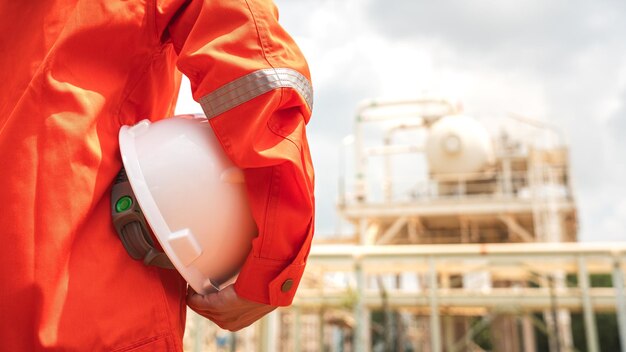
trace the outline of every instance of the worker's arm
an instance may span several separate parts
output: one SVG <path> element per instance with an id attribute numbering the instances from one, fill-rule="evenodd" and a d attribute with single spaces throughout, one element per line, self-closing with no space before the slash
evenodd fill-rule
<path id="1" fill-rule="evenodd" d="M 229 299 L 231 304 L 237 299 L 258 304 L 259 313 L 290 304 L 303 272 L 313 233 L 314 198 L 313 193 L 313 170 L 304 128 L 311 114 L 312 96 L 308 67 L 295 43 L 277 22 L 277 11 L 270 0 L 241 0 L 236 1 L 198 1 L 162 3 L 157 6 L 157 30 L 163 31 L 164 41 L 171 41 L 179 54 L 178 67 L 191 81 L 194 99 L 200 103 L 223 147 L 235 164 L 244 169 L 251 209 L 260 232 L 233 288 L 217 294 Z M 187 301 L 200 312 L 202 300 L 194 298 Z M 217 296 L 204 300 L 210 305 L 220 301 Z"/>

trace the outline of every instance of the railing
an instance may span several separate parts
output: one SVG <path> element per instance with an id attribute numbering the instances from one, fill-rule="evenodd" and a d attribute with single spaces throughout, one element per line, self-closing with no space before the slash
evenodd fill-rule
<path id="1" fill-rule="evenodd" d="M 366 202 L 383 202 L 387 203 L 400 202 L 440 200 L 471 199 L 484 198 L 488 199 L 507 198 L 529 199 L 533 197 L 540 199 L 551 197 L 559 199 L 569 199 L 573 197 L 569 187 L 566 182 L 566 170 L 561 167 L 546 167 L 542 175 L 551 175 L 551 177 L 535 178 L 531 187 L 528 172 L 489 172 L 440 176 L 435 177 L 415 183 L 395 181 L 393 190 L 389 190 L 389 185 L 382 185 L 384 189 L 379 190 L 380 196 L 374 196 L 371 191 Z M 338 200 L 341 206 L 355 203 L 359 201 L 356 197 L 347 192 L 345 185 L 342 181 L 340 189 L 342 193 Z"/>
<path id="2" fill-rule="evenodd" d="M 235 334 L 221 331 L 208 321 L 193 315 L 189 316 L 185 351 L 218 351 L 241 350 L 274 351 L 321 351 L 329 342 L 329 324 L 334 324 L 333 331 L 350 331 L 340 336 L 353 336 L 352 350 L 368 351 L 370 347 L 370 310 L 390 309 L 422 317 L 406 326 L 427 340 L 430 351 L 442 351 L 445 344 L 450 350 L 460 351 L 473 343 L 471 335 L 491 324 L 497 315 L 516 316 L 547 334 L 564 334 L 553 331 L 529 312 L 581 311 L 584 319 L 584 330 L 588 352 L 600 351 L 595 316 L 597 312 L 616 312 L 621 348 L 626 352 L 626 305 L 624 293 L 624 274 L 626 263 L 626 243 L 532 243 L 525 244 L 362 246 L 344 245 L 316 245 L 311 249 L 306 271 L 292 307 L 279 309 L 256 324 Z M 464 337 L 450 344 L 443 339 L 449 316 L 471 316 L 483 319 L 465 333 Z M 589 278 L 600 273 L 609 277 L 612 285 L 592 285 Z M 336 328 L 341 316 L 332 317 L 332 312 L 343 312 L 348 327 Z M 405 280 L 374 280 L 374 278 L 399 276 L 415 279 L 411 285 Z M 564 280 L 564 285 L 556 285 L 560 278 Z"/>
<path id="3" fill-rule="evenodd" d="M 294 304 L 299 308 L 353 307 L 355 317 L 366 316 L 369 309 L 381 309 L 385 304 L 395 309 L 420 310 L 431 318 L 430 343 L 434 351 L 442 351 L 440 316 L 445 312 L 472 312 L 475 316 L 503 312 L 510 314 L 549 311 L 583 311 L 588 351 L 599 351 L 594 311 L 615 311 L 618 319 L 619 333 L 622 350 L 626 351 L 626 299 L 624 289 L 624 267 L 626 263 L 626 243 L 532 243 L 528 244 L 411 245 L 395 246 L 316 246 L 311 250 L 306 277 L 324 278 L 323 282 L 313 287 L 303 287 L 299 291 Z M 401 280 L 394 287 L 386 287 L 383 296 L 369 278 L 379 276 L 405 276 L 412 273 L 414 280 L 412 286 Z M 612 287 L 590 287 L 589 274 L 602 274 L 611 277 Z M 367 341 L 359 346 L 368 346 L 368 332 L 356 318 L 355 335 Z M 483 273 L 483 285 L 468 285 L 468 275 Z"/>

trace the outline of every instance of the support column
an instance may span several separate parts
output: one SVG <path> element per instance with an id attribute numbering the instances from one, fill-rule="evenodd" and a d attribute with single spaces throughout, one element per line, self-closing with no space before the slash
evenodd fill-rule
<path id="1" fill-rule="evenodd" d="M 624 289 L 624 281 L 623 272 L 621 269 L 621 262 L 619 258 L 615 258 L 614 262 L 613 271 L 613 285 L 616 292 L 615 294 L 616 298 L 616 311 L 621 350 L 626 352 L 626 301 Z"/>
<path id="2" fill-rule="evenodd" d="M 255 350 L 260 351 L 265 351 L 264 348 L 266 348 L 267 344 L 266 340 L 267 338 L 267 316 L 265 316 L 259 320 L 255 325 L 256 325 L 256 346 Z"/>
<path id="3" fill-rule="evenodd" d="M 230 349 L 230 352 L 236 352 L 237 350 L 237 336 L 236 332 L 230 332 L 229 335 L 230 341 L 229 345 Z"/>
<path id="4" fill-rule="evenodd" d="M 206 329 L 203 323 L 203 317 L 195 313 L 191 313 L 193 314 L 193 323 L 195 332 L 194 336 L 194 340 L 193 351 L 198 352 L 202 351 L 206 346 L 202 346 L 205 340 L 205 333 Z"/>
<path id="5" fill-rule="evenodd" d="M 318 313 L 318 324 L 319 322 L 318 329 L 318 351 L 324 351 L 324 340 L 325 342 L 324 336 L 325 328 L 324 323 L 325 325 L 324 316 L 325 312 L 324 308 L 320 308 L 319 312 Z"/>
<path id="6" fill-rule="evenodd" d="M 277 309 L 273 311 L 260 320 L 259 329 L 259 336 L 258 343 L 260 351 L 276 351 L 277 344 L 276 343 L 277 333 L 278 313 Z"/>
<path id="7" fill-rule="evenodd" d="M 557 318 L 559 341 L 559 345 L 563 351 L 572 352 L 574 348 L 572 331 L 571 326 L 571 316 L 569 310 L 561 308 L 557 309 Z M 554 281 L 554 286 L 555 292 L 566 290 L 565 272 L 559 271 L 554 273 L 553 277 Z M 557 302 L 555 297 L 555 299 L 555 305 Z"/>
<path id="8" fill-rule="evenodd" d="M 523 344 L 524 352 L 536 352 L 536 345 L 535 334 L 531 317 L 528 313 L 525 313 L 523 317 L 521 318 L 522 328 Z"/>
<path id="9" fill-rule="evenodd" d="M 454 345 L 455 335 L 454 322 L 453 315 L 452 317 L 449 312 L 442 317 L 443 321 L 443 335 L 445 347 L 445 351 L 451 351 Z M 451 288 L 450 274 L 447 272 L 440 274 L 441 279 L 440 286 L 442 289 L 447 290 Z"/>
<path id="10" fill-rule="evenodd" d="M 441 337 L 441 329 L 439 315 L 438 292 L 436 265 L 433 258 L 430 256 L 428 260 L 429 264 L 429 287 L 430 309 L 431 348 L 433 352 L 442 352 Z"/>
<path id="11" fill-rule="evenodd" d="M 292 320 L 293 350 L 295 352 L 300 352 L 301 348 L 301 318 L 300 307 L 296 306 L 292 308 Z"/>
<path id="12" fill-rule="evenodd" d="M 590 352 L 599 352 L 599 346 L 597 334 L 597 329 L 595 317 L 589 293 L 590 287 L 588 274 L 585 259 L 579 255 L 578 260 L 578 277 L 579 287 L 581 291 L 583 307 L 583 313 L 587 346 L 587 350 Z"/>
<path id="13" fill-rule="evenodd" d="M 365 275 L 362 268 L 362 265 L 358 257 L 355 261 L 356 291 L 356 300 L 354 310 L 355 324 L 354 328 L 353 343 L 354 351 L 370 352 L 369 316 L 369 312 L 365 306 L 364 298 L 365 284 Z"/>
<path id="14" fill-rule="evenodd" d="M 444 331 L 445 339 L 446 351 L 452 351 L 455 342 L 454 339 L 454 323 L 453 318 L 452 316 L 448 314 L 443 317 L 444 324 L 445 326 Z"/>

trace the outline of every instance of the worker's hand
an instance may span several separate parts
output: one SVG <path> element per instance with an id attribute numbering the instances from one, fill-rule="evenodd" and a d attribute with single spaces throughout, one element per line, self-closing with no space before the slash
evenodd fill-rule
<path id="1" fill-rule="evenodd" d="M 248 326 L 275 309 L 276 307 L 255 302 L 244 299 L 238 296 L 234 289 L 234 285 L 231 285 L 218 292 L 203 295 L 197 294 L 190 286 L 187 296 L 187 303 L 189 307 L 202 316 L 211 320 L 223 329 L 231 331 L 236 331 Z"/>

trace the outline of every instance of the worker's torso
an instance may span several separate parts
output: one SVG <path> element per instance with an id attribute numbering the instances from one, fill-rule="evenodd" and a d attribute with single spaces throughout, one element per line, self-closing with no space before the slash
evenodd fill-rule
<path id="1" fill-rule="evenodd" d="M 171 47 L 162 45 L 154 21 L 155 5 L 138 1 L 4 1 L 0 8 L 0 221 L 0 351 L 23 351 L 52 349 L 89 351 L 104 350 L 179 350 L 183 331 L 185 284 L 175 272 L 148 267 L 130 258 L 119 241 L 110 220 L 110 186 L 121 165 L 117 137 L 120 126 L 148 118 L 155 120 L 171 115 L 178 86 L 178 77 L 173 66 L 175 55 Z"/>

